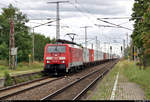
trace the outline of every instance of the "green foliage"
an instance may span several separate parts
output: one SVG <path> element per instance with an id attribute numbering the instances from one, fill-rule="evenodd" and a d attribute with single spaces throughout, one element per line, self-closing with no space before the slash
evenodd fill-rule
<path id="1" fill-rule="evenodd" d="M 16 78 L 15 82 L 16 80 L 16 83 L 20 83 L 28 81 L 28 78 Z"/>
<path id="2" fill-rule="evenodd" d="M 8 47 L 4 41 L 0 46 L 0 60 L 3 59 L 5 60 L 8 59 L 8 53 L 9 51 Z"/>
<path id="3" fill-rule="evenodd" d="M 1 21 L 0 26 L 3 28 L 0 31 L 1 35 L 0 36 L 0 46 L 1 50 L 0 52 L 1 54 L 0 59 L 8 59 L 9 51 L 9 41 L 10 25 L 10 19 L 13 19 L 14 21 L 15 40 L 15 46 L 18 47 L 18 61 L 27 61 L 28 59 L 28 54 L 31 53 L 32 44 L 30 35 L 28 33 L 28 27 L 24 24 L 28 22 L 28 20 L 26 16 L 27 15 L 22 14 L 22 12 L 18 11 L 20 10 L 14 7 L 11 4 L 7 7 L 9 8 L 3 8 L 2 10 L 2 14 L 0 16 L 0 23 Z"/>
<path id="4" fill-rule="evenodd" d="M 146 63 L 147 65 L 148 59 L 145 57 L 150 55 L 150 29 L 149 30 L 150 24 L 150 1 L 148 0 L 135 0 L 134 7 L 133 6 L 132 20 L 136 21 L 135 22 L 134 27 L 134 31 L 131 37 L 132 37 L 133 42 L 133 46 L 134 45 L 138 48 L 139 52 L 139 57 L 141 60 L 139 61 L 143 61 L 140 63 L 143 63 L 145 67 Z M 140 18 L 134 18 L 136 17 L 142 17 Z"/>
<path id="5" fill-rule="evenodd" d="M 39 34 L 35 34 L 35 59 L 39 61 L 42 61 L 44 57 L 44 53 L 45 45 L 48 43 L 54 43 L 55 41 L 55 39 L 54 39 L 51 41 L 47 36 L 47 38 L 43 35 Z"/>
<path id="6" fill-rule="evenodd" d="M 29 67 L 29 63 L 25 62 L 18 63 L 17 69 L 15 70 L 13 70 L 9 69 L 9 67 L 5 61 L 1 61 L 0 59 L 0 77 L 4 77 L 4 73 L 7 71 L 10 75 L 16 75 L 28 73 L 40 71 L 44 70 L 43 69 L 44 64 L 41 62 L 36 62 L 32 63 Z"/>
<path id="7" fill-rule="evenodd" d="M 38 74 L 36 75 L 31 76 L 30 75 L 29 80 L 32 80 L 37 79 L 42 77 L 42 75 Z"/>
<path id="8" fill-rule="evenodd" d="M 134 62 L 127 63 L 129 62 L 125 61 L 122 63 L 124 64 L 122 68 L 125 69 L 123 71 L 126 76 L 126 78 L 127 76 L 129 80 L 138 84 L 144 89 L 148 100 L 149 98 L 150 100 L 150 93 L 149 92 L 150 88 L 149 84 L 150 86 L 150 68 L 148 68 L 145 70 L 138 69 L 140 68 L 134 64 Z"/>
<path id="9" fill-rule="evenodd" d="M 13 84 L 13 81 L 11 77 L 7 71 L 6 70 L 4 74 L 5 80 L 4 86 L 9 86 Z"/>
<path id="10" fill-rule="evenodd" d="M 116 77 L 118 70 L 119 72 L 120 65 L 119 67 L 120 63 L 116 65 L 115 65 L 113 69 L 109 71 L 109 73 L 105 76 L 104 77 L 97 86 L 97 88 L 96 92 L 93 93 L 93 96 L 91 93 L 91 97 L 88 99 L 93 100 L 109 100 L 111 96 L 112 92 L 112 91 Z"/>
<path id="11" fill-rule="evenodd" d="M 28 55 L 32 53 L 32 34 L 30 34 L 29 29 L 25 24 L 26 23 L 29 21 L 26 15 L 21 12 L 20 11 L 19 9 L 14 7 L 11 4 L 7 7 L 9 8 L 2 8 L 2 12 L 0 16 L 0 60 L 10 59 L 9 58 L 9 43 L 10 25 L 10 19 L 13 19 L 14 23 L 14 29 L 15 43 L 15 47 L 18 47 L 18 51 L 17 55 L 18 59 L 18 62 L 22 62 L 24 61 L 28 62 L 29 58 Z M 55 39 L 50 40 L 47 36 L 47 39 L 44 35 L 36 34 L 35 35 L 35 40 L 34 45 L 35 43 L 35 59 L 41 61 L 43 60 L 44 50 L 45 45 L 48 43 L 55 43 Z"/>

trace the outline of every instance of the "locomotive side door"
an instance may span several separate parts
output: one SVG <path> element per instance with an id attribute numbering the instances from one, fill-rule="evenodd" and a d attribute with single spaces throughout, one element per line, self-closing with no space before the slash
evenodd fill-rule
<path id="1" fill-rule="evenodd" d="M 72 51 L 71 47 L 69 47 L 69 51 L 70 57 L 69 56 L 70 62 L 69 60 L 70 64 L 70 68 L 72 65 Z"/>

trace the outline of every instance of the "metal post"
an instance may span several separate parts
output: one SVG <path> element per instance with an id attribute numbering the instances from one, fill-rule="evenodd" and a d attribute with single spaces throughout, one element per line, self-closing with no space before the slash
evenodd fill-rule
<path id="1" fill-rule="evenodd" d="M 85 30 L 85 48 L 87 48 L 87 28 L 92 27 L 90 26 L 83 26 L 85 27 L 81 27 L 79 28 L 84 28 Z"/>
<path id="2" fill-rule="evenodd" d="M 107 54 L 106 43 L 107 42 L 104 42 L 104 49 Z"/>
<path id="3" fill-rule="evenodd" d="M 123 51 L 125 57 L 125 40 L 123 38 Z"/>
<path id="4" fill-rule="evenodd" d="M 136 63 L 136 47 L 134 45 L 134 60 Z"/>
<path id="5" fill-rule="evenodd" d="M 123 58 L 122 46 L 121 47 L 121 54 Z"/>
<path id="6" fill-rule="evenodd" d="M 127 53 L 128 61 L 129 63 L 129 59 L 128 48 L 128 32 L 127 35 Z"/>
<path id="7" fill-rule="evenodd" d="M 57 2 L 57 15 L 56 19 L 57 17 L 56 24 L 56 40 L 59 39 L 60 39 L 60 28 L 59 15 L 59 2 Z"/>
<path id="8" fill-rule="evenodd" d="M 57 7 L 55 8 L 57 9 L 56 12 L 56 40 L 59 39 L 60 39 L 60 22 L 59 9 L 59 3 L 66 3 L 70 1 L 58 1 L 56 2 L 47 2 L 50 3 L 55 3 Z"/>
<path id="9" fill-rule="evenodd" d="M 128 47 L 128 32 L 127 34 L 127 49 Z"/>
<path id="10" fill-rule="evenodd" d="M 87 49 L 87 27 L 85 27 L 85 46 Z"/>
<path id="11" fill-rule="evenodd" d="M 98 59 L 98 45 L 97 41 L 98 43 L 97 39 L 97 35 L 95 41 L 96 39 L 96 47 L 97 57 L 97 61 Z"/>
<path id="12" fill-rule="evenodd" d="M 34 28 L 33 28 L 32 41 L 32 62 L 34 62 Z"/>
<path id="13" fill-rule="evenodd" d="M 100 39 L 99 42 L 99 51 L 101 51 L 100 43 Z"/>
<path id="14" fill-rule="evenodd" d="M 46 23 L 41 24 L 33 27 L 33 26 L 31 30 L 33 29 L 33 34 L 32 34 L 32 62 L 34 62 L 34 55 L 36 54 L 34 53 L 34 39 L 36 38 L 34 36 L 36 35 L 34 34 L 34 28 L 36 28 L 54 22 L 54 21 L 50 21 Z M 32 32 L 32 31 L 31 32 Z"/>
<path id="15" fill-rule="evenodd" d="M 98 41 L 97 40 L 97 36 L 95 36 L 96 44 L 96 50 L 98 50 L 98 45 L 97 47 Z"/>
<path id="16" fill-rule="evenodd" d="M 93 50 L 93 44 L 92 42 L 91 47 Z"/>
<path id="17" fill-rule="evenodd" d="M 15 69 L 15 55 L 12 55 L 11 50 L 13 50 L 15 48 L 15 44 L 14 33 L 14 23 L 13 19 L 10 19 L 10 36 L 9 45 L 10 43 L 9 48 L 9 66 L 11 69 Z"/>
<path id="18" fill-rule="evenodd" d="M 102 26 L 95 24 L 96 27 L 97 25 L 100 31 L 101 31 L 100 27 Z M 100 41 L 99 39 L 99 41 L 99 48 L 101 52 Z M 101 33 L 98 34 L 101 35 Z"/>
<path id="19" fill-rule="evenodd" d="M 112 52 L 112 46 L 110 46 L 110 59 L 112 59 L 112 54 L 111 56 Z"/>

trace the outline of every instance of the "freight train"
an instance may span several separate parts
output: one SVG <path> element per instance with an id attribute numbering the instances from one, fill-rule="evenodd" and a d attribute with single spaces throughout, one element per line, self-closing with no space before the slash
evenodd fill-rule
<path id="1" fill-rule="evenodd" d="M 106 53 L 99 51 L 91 49 L 85 48 L 71 44 L 67 44 L 60 43 L 56 44 L 48 44 L 45 46 L 44 57 L 44 73 L 49 73 L 54 74 L 70 72 L 75 71 L 79 69 L 82 69 L 86 67 L 93 66 L 98 64 L 103 63 L 112 59 L 116 56 L 112 55 L 108 54 L 110 53 Z"/>

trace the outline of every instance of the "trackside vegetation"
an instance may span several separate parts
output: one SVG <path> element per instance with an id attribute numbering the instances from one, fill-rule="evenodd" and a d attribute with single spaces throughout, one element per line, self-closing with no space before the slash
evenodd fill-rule
<path id="1" fill-rule="evenodd" d="M 93 93 L 90 92 L 91 95 L 88 97 L 88 100 L 110 100 L 111 95 L 113 87 L 116 77 L 116 76 L 118 72 L 120 67 L 119 67 L 121 62 L 120 62 L 116 65 L 115 66 L 111 71 L 110 69 L 110 71 L 100 82 L 97 86 L 96 89 Z"/>
<path id="2" fill-rule="evenodd" d="M 33 29 L 25 25 L 29 22 L 29 20 L 26 14 L 24 14 L 17 8 L 10 4 L 7 8 L 2 8 L 2 13 L 0 15 L 0 60 L 5 60 L 8 64 L 9 56 L 9 44 L 10 26 L 10 18 L 13 19 L 14 23 L 14 31 L 15 43 L 15 47 L 17 47 L 18 48 L 17 53 L 17 61 L 20 62 L 28 62 L 29 60 L 29 55 L 33 56 L 32 55 L 32 47 L 33 49 L 32 42 L 32 35 L 33 35 L 32 31 Z M 38 61 L 42 61 L 43 59 L 44 52 L 44 48 L 47 43 L 55 43 L 55 39 L 50 39 L 50 37 L 47 37 L 42 34 L 36 33 L 34 33 L 35 37 L 34 47 L 35 53 L 35 60 Z"/>
<path id="3" fill-rule="evenodd" d="M 131 16 L 132 16 L 132 18 L 131 20 L 135 21 L 134 22 L 134 30 L 131 36 L 132 40 L 132 45 L 131 45 L 133 48 L 133 45 L 136 51 L 134 51 L 135 52 L 137 52 L 137 55 L 139 59 L 140 65 L 143 65 L 145 69 L 148 66 L 150 66 L 150 26 L 149 28 L 150 24 L 150 0 L 133 0 L 135 1 L 133 7 L 133 12 Z M 133 51 L 130 51 L 132 52 L 133 52 Z"/>
<path id="4" fill-rule="evenodd" d="M 28 62 L 32 60 L 32 47 L 33 49 L 32 42 L 32 35 L 33 35 L 32 31 L 33 29 L 28 27 L 26 24 L 30 21 L 29 20 L 26 14 L 24 14 L 17 8 L 10 4 L 8 7 L 4 8 L 2 8 L 2 12 L 0 15 L 0 77 L 4 77 L 5 76 L 9 79 L 8 74 L 13 75 L 21 74 L 38 71 L 41 71 L 43 67 L 43 62 L 44 52 L 44 48 L 47 43 L 55 43 L 55 39 L 50 39 L 50 37 L 47 37 L 42 34 L 36 33 L 34 33 L 34 54 L 35 62 L 29 64 Z M 17 68 L 14 70 L 10 69 L 9 66 L 9 44 L 10 26 L 10 18 L 13 19 L 14 23 L 14 28 L 15 46 L 18 48 L 17 53 Z M 9 80 L 7 84 L 9 85 Z M 28 57 L 31 56 L 30 58 Z"/>
<path id="5" fill-rule="evenodd" d="M 35 62 L 30 64 L 26 62 L 21 62 L 17 65 L 17 69 L 15 70 L 13 70 L 9 69 L 9 67 L 5 61 L 1 61 L 0 62 L 0 77 L 4 77 L 4 74 L 5 76 L 8 72 L 10 75 L 16 75 L 28 73 L 39 71 L 42 71 L 43 69 L 43 65 L 44 67 L 43 62 Z M 4 64 L 2 64 L 2 62 L 6 63 Z"/>
<path id="6" fill-rule="evenodd" d="M 144 69 L 139 69 L 139 67 L 135 65 L 136 64 L 132 61 L 128 62 L 129 61 L 125 61 L 121 62 L 123 63 L 123 72 L 125 76 L 130 80 L 128 81 L 134 82 L 140 85 L 142 89 L 143 88 L 144 89 L 146 97 L 149 101 L 150 98 L 150 67 L 146 68 L 148 69 L 142 70 Z"/>
<path id="7" fill-rule="evenodd" d="M 110 100 L 111 95 L 114 83 L 115 82 L 116 76 L 118 72 L 122 75 L 126 77 L 124 78 L 127 78 L 129 82 L 133 82 L 137 84 L 142 88 L 145 93 L 146 99 L 150 100 L 150 67 L 149 67 L 146 69 L 140 69 L 139 66 L 138 67 L 134 61 L 122 60 L 121 61 L 120 60 L 116 66 L 115 64 L 115 66 L 104 78 L 97 86 L 95 91 L 91 92 L 93 93 L 90 92 L 91 95 L 88 98 L 88 100 Z"/>

